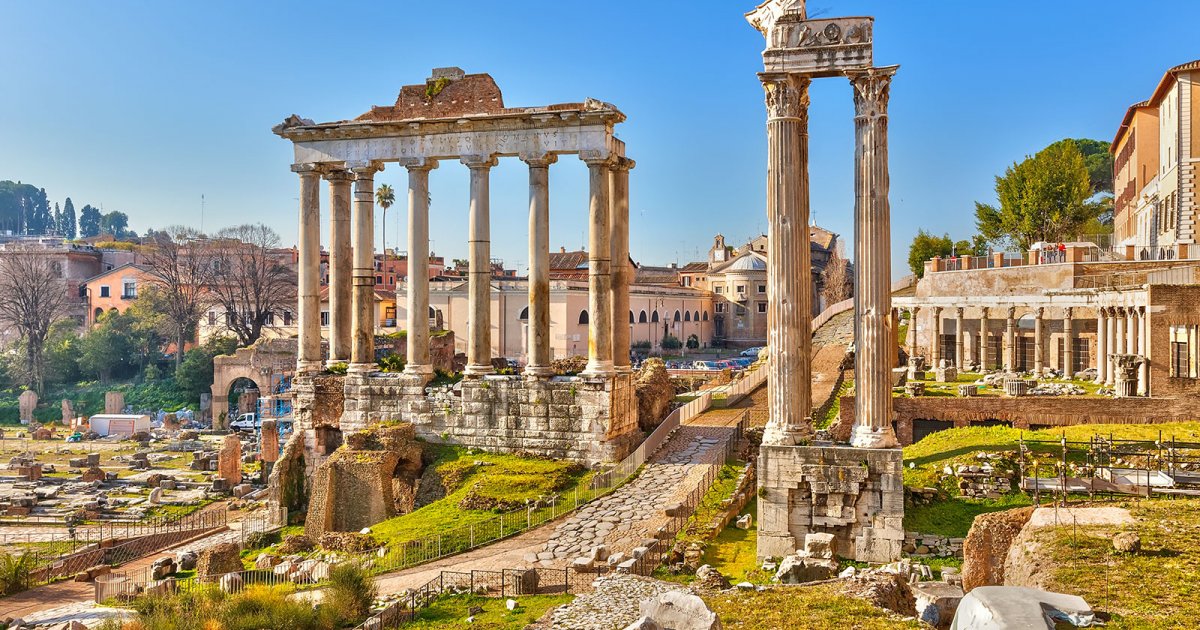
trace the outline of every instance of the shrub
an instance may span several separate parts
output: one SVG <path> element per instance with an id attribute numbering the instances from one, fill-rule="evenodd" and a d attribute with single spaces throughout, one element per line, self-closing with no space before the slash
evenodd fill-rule
<path id="1" fill-rule="evenodd" d="M 381 371 L 385 372 L 398 373 L 403 371 L 405 366 L 405 359 L 402 355 L 393 353 L 383 356 L 377 363 Z"/>
<path id="2" fill-rule="evenodd" d="M 30 588 L 32 580 L 32 574 L 35 564 L 35 556 L 29 552 L 18 555 L 3 553 L 0 557 L 0 591 L 5 595 L 10 595 L 21 592 Z"/>
<path id="3" fill-rule="evenodd" d="M 683 343 L 675 336 L 668 333 L 663 336 L 661 344 L 663 349 L 676 350 L 683 347 Z"/>
<path id="4" fill-rule="evenodd" d="M 348 370 L 348 364 L 344 362 L 339 362 L 328 366 L 327 371 L 332 374 L 337 375 L 345 375 Z"/>
<path id="5" fill-rule="evenodd" d="M 341 619 L 357 623 L 368 616 L 373 602 L 377 594 L 377 588 L 368 571 L 356 562 L 344 562 L 334 566 L 330 571 L 329 578 L 330 583 L 325 595 L 323 605 L 328 607 Z"/>

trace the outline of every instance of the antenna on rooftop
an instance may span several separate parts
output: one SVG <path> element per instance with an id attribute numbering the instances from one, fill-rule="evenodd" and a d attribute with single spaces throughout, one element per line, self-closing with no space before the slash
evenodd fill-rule
<path id="1" fill-rule="evenodd" d="M 204 232 L 204 222 L 205 200 L 205 195 L 201 193 L 200 214 L 200 233 L 203 234 Z"/>

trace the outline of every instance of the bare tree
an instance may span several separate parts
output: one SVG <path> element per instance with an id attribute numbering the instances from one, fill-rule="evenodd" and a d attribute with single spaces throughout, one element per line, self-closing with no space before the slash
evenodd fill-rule
<path id="1" fill-rule="evenodd" d="M 170 336 L 176 341 L 175 365 L 177 369 L 182 363 L 184 344 L 192 338 L 203 314 L 211 303 L 209 288 L 212 280 L 214 255 L 201 233 L 193 228 L 176 225 L 153 233 L 150 243 L 143 248 L 142 253 L 148 267 L 148 283 L 155 291 L 149 296 L 152 308 L 166 316 L 171 329 Z"/>
<path id="2" fill-rule="evenodd" d="M 822 296 L 827 307 L 852 297 L 852 279 L 850 275 L 850 268 L 849 261 L 843 258 L 840 245 L 832 251 L 822 272 L 822 279 L 823 283 Z"/>
<path id="3" fill-rule="evenodd" d="M 294 311 L 296 298 L 296 275 L 290 265 L 290 254 L 279 252 L 280 236 L 271 228 L 262 224 L 246 224 L 221 230 L 209 244 L 212 253 L 213 275 L 209 283 L 209 289 L 214 301 L 225 313 L 224 324 L 237 338 L 241 346 L 249 346 L 259 339 L 264 328 L 277 318 L 286 318 Z"/>
<path id="4" fill-rule="evenodd" d="M 18 247 L 0 253 L 0 296 L 0 320 L 18 330 L 25 345 L 26 375 L 27 385 L 42 394 L 45 382 L 44 365 L 44 347 L 51 324 L 63 314 L 67 305 L 68 287 L 63 278 L 62 262 L 52 260 L 47 251 Z"/>

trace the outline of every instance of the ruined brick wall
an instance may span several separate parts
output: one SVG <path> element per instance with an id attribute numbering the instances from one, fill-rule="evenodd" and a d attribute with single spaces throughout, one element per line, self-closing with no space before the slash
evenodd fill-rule
<path id="1" fill-rule="evenodd" d="M 1172 377 L 1170 370 L 1171 350 L 1169 336 L 1171 326 L 1200 326 L 1200 286 L 1176 285 L 1152 285 L 1149 289 L 1147 318 L 1150 328 L 1150 356 L 1154 358 L 1150 365 L 1150 391 L 1155 396 L 1200 396 L 1200 379 Z"/>
<path id="2" fill-rule="evenodd" d="M 1002 397 L 974 397 L 968 398 L 940 397 L 894 398 L 895 427 L 902 446 L 913 442 L 913 421 L 919 419 L 953 422 L 956 428 L 990 420 L 1010 422 L 1014 428 L 1023 429 L 1072 426 L 1086 424 L 1150 424 L 1196 420 L 1200 413 L 1193 401 L 1187 399 L 1131 398 L 1110 399 L 1070 397 L 1030 396 L 1017 399 Z M 854 396 L 844 396 L 841 400 L 841 410 L 834 434 L 848 436 L 854 420 Z"/>

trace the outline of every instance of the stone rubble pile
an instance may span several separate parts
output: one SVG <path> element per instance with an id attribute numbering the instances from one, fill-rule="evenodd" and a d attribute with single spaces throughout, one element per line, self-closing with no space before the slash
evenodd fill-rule
<path id="1" fill-rule="evenodd" d="M 906 532 L 903 551 L 908 554 L 915 557 L 962 557 L 964 538 L 950 537 L 933 534 L 924 534 L 917 532 Z"/>

